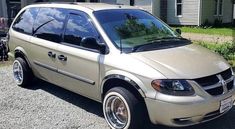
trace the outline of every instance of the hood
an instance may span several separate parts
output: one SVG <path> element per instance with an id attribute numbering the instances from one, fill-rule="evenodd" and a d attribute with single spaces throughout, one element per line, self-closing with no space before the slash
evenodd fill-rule
<path id="1" fill-rule="evenodd" d="M 226 60 L 225 60 L 220 56 L 210 51 L 209 50 L 198 45 L 192 44 L 187 45 L 173 48 L 156 50 L 152 51 L 141 52 L 135 53 L 131 53 L 131 55 L 135 57 L 137 59 L 147 64 L 155 69 L 161 73 L 167 78 L 172 79 L 192 79 L 199 78 L 219 73 L 223 71 L 228 69 L 230 67 Z"/>

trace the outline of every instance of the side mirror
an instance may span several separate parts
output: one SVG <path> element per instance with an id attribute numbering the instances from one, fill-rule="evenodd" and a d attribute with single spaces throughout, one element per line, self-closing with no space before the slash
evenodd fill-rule
<path id="1" fill-rule="evenodd" d="M 182 32 L 181 29 L 176 29 L 175 31 L 179 34 L 181 35 Z"/>
<path id="2" fill-rule="evenodd" d="M 81 45 L 80 43 L 81 46 L 86 48 L 98 50 L 101 54 L 106 54 L 106 45 L 104 44 L 99 44 L 95 38 L 91 37 L 84 37 L 81 41 Z"/>

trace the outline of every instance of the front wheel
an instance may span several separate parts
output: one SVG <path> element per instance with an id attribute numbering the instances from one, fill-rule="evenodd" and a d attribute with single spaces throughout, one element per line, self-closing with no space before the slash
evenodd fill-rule
<path id="1" fill-rule="evenodd" d="M 140 101 L 129 91 L 121 87 L 117 87 L 110 90 L 109 90 L 105 96 L 103 103 L 103 110 L 105 118 L 107 122 L 112 129 L 135 129 L 142 128 L 143 119 L 142 116 L 143 116 L 142 113 L 144 112 Z"/>

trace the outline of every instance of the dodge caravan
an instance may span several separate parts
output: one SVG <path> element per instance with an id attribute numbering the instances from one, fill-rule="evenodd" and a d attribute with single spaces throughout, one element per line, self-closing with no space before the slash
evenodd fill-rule
<path id="1" fill-rule="evenodd" d="M 159 19 L 144 10 L 134 7 L 122 5 L 113 5 L 98 3 L 48 3 L 40 4 L 30 5 L 22 9 L 16 17 L 10 28 L 8 37 L 10 50 L 9 55 L 15 59 L 13 63 L 13 75 L 15 81 L 19 86 L 24 87 L 30 86 L 34 77 L 38 78 L 94 100 L 102 103 L 104 116 L 109 126 L 114 129 L 133 129 L 142 128 L 145 120 L 149 120 L 154 124 L 159 124 L 176 127 L 188 126 L 208 121 L 220 117 L 232 108 L 235 98 L 235 88 L 234 73 L 229 64 L 220 56 L 198 45 L 192 44 L 190 40 L 185 39 L 180 36 L 180 30 L 175 31 Z"/>

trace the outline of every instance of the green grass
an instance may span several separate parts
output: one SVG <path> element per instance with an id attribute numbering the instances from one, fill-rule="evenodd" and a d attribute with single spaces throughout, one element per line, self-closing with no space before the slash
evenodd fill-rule
<path id="1" fill-rule="evenodd" d="M 235 67 L 235 43 L 228 43 L 220 44 L 205 42 L 195 42 L 193 43 L 198 44 L 211 50 L 212 51 L 213 51 L 221 55 L 234 67 Z"/>
<path id="2" fill-rule="evenodd" d="M 182 30 L 183 34 L 184 32 L 189 33 L 195 33 L 204 34 L 215 35 L 230 36 L 235 36 L 235 27 L 225 28 L 210 28 L 194 27 L 173 27 L 174 29 L 178 28 Z"/>

